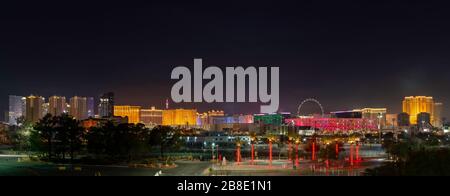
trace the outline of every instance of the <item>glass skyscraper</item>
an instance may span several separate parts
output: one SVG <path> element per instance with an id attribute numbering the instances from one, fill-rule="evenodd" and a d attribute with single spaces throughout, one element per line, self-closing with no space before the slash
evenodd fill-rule
<path id="1" fill-rule="evenodd" d="M 114 93 L 111 92 L 103 94 L 100 98 L 99 109 L 99 116 L 105 118 L 109 118 L 114 116 Z"/>
<path id="2" fill-rule="evenodd" d="M 87 100 L 87 112 L 88 118 L 96 116 L 95 115 L 95 105 L 94 98 L 92 97 L 88 97 Z"/>
<path id="3" fill-rule="evenodd" d="M 17 119 L 23 116 L 25 116 L 26 98 L 21 96 L 10 95 L 9 98 L 9 106 L 8 119 L 8 123 L 11 125 L 17 125 Z"/>

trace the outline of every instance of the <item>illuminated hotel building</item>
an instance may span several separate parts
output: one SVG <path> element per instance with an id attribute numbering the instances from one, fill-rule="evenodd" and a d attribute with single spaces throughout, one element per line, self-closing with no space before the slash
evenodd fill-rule
<path id="1" fill-rule="evenodd" d="M 248 131 L 255 130 L 256 125 L 254 123 L 254 116 L 252 115 L 233 115 L 229 116 L 211 116 L 210 119 L 211 124 L 209 126 L 209 130 L 212 131 L 227 131 L 240 132 L 244 132 Z"/>
<path id="2" fill-rule="evenodd" d="M 49 98 L 49 100 L 48 113 L 54 116 L 59 116 L 64 113 L 67 113 L 67 107 L 66 98 L 64 97 L 57 96 L 53 96 Z"/>
<path id="3" fill-rule="evenodd" d="M 160 125 L 162 124 L 162 120 L 163 110 L 159 110 L 154 107 L 149 108 L 151 109 L 141 109 L 140 114 L 140 122 L 144 124 L 146 126 L 150 126 Z"/>
<path id="4" fill-rule="evenodd" d="M 42 116 L 44 116 L 48 114 L 49 114 L 49 103 L 44 103 L 42 107 Z"/>
<path id="5" fill-rule="evenodd" d="M 287 124 L 285 120 L 291 118 L 291 114 L 289 113 L 279 113 L 277 114 L 258 114 L 254 115 L 254 124 L 258 126 L 260 131 L 271 134 L 274 134 L 283 135 L 287 133 Z"/>
<path id="6" fill-rule="evenodd" d="M 398 125 L 398 115 L 396 114 L 386 114 L 386 126 L 391 128 L 399 126 Z"/>
<path id="7" fill-rule="evenodd" d="M 17 125 L 17 119 L 25 115 L 26 105 L 26 98 L 21 96 L 17 96 L 11 95 L 9 97 L 9 104 L 8 121 L 10 125 Z"/>
<path id="8" fill-rule="evenodd" d="M 43 116 L 43 106 L 45 102 L 45 100 L 44 98 L 39 96 L 34 96 L 32 95 L 26 98 L 26 112 L 25 119 L 27 122 L 34 123 L 38 122 Z"/>
<path id="9" fill-rule="evenodd" d="M 136 124 L 140 123 L 141 119 L 140 117 L 141 115 L 141 107 L 139 106 L 114 106 L 114 116 L 127 117 L 128 117 L 128 123 Z"/>
<path id="10" fill-rule="evenodd" d="M 208 113 L 204 112 L 206 113 L 197 113 L 197 123 L 198 127 L 206 130 L 210 129 L 210 125 L 209 120 Z"/>
<path id="11" fill-rule="evenodd" d="M 220 116 L 225 116 L 225 115 L 224 111 L 220 110 L 210 110 L 212 111 L 208 111 L 207 113 L 209 117 Z"/>
<path id="12" fill-rule="evenodd" d="M 443 103 L 435 103 L 434 123 L 433 126 L 438 127 L 442 127 L 443 125 L 442 115 L 443 107 Z"/>
<path id="13" fill-rule="evenodd" d="M 385 108 L 365 108 L 363 109 L 359 109 L 362 113 L 362 117 L 365 118 L 371 119 L 382 118 L 382 116 L 386 116 L 387 109 Z"/>
<path id="14" fill-rule="evenodd" d="M 256 124 L 273 125 L 279 126 L 283 123 L 283 119 L 284 119 L 282 115 L 278 114 L 266 114 L 262 115 L 258 114 L 260 115 L 254 115 L 254 121 Z"/>
<path id="15" fill-rule="evenodd" d="M 417 119 L 419 127 L 422 128 L 428 127 L 428 125 L 431 125 L 431 115 L 428 113 L 426 113 L 422 112 L 417 115 Z"/>
<path id="16" fill-rule="evenodd" d="M 364 109 L 360 109 L 357 111 L 361 111 L 363 120 L 364 119 L 367 119 L 372 120 L 377 122 L 380 127 L 378 128 L 382 128 L 386 126 L 386 121 L 387 121 L 386 117 L 387 109 L 385 108 L 362 108 Z"/>
<path id="17" fill-rule="evenodd" d="M 177 109 L 173 110 L 164 110 L 163 112 L 163 116 L 162 121 L 163 119 L 162 125 L 169 126 L 196 126 L 197 124 L 197 111 L 194 109 Z"/>
<path id="18" fill-rule="evenodd" d="M 71 116 L 78 120 L 83 120 L 88 118 L 87 103 L 87 98 L 85 97 L 81 97 L 75 96 L 70 99 L 70 113 L 69 111 L 70 116 Z"/>
<path id="19" fill-rule="evenodd" d="M 94 117 L 95 115 L 95 102 L 93 97 L 88 97 L 87 100 L 87 112 L 88 118 Z"/>
<path id="20" fill-rule="evenodd" d="M 359 118 L 296 118 L 292 119 L 285 119 L 285 123 L 293 125 L 297 127 L 309 127 L 314 129 L 318 129 L 322 131 L 333 132 L 337 132 L 360 131 L 373 131 L 378 129 L 378 125 L 375 121 L 367 119 Z"/>
<path id="21" fill-rule="evenodd" d="M 416 125 L 417 123 L 417 115 L 421 113 L 429 113 L 431 117 L 431 123 L 434 123 L 435 118 L 435 111 L 434 113 L 435 107 L 433 97 L 419 96 L 415 96 L 417 97 L 410 96 L 412 97 L 405 97 L 402 103 L 403 107 L 403 112 L 409 114 L 410 116 L 410 123 Z"/>
<path id="22" fill-rule="evenodd" d="M 218 110 L 213 110 L 203 113 L 198 113 L 197 116 L 197 125 L 201 128 L 208 130 L 210 129 L 213 122 L 214 117 L 221 117 L 225 116 L 225 115 L 224 111 Z"/>
<path id="23" fill-rule="evenodd" d="M 227 125 L 239 124 L 239 115 L 232 115 L 230 116 L 221 116 L 211 117 L 212 121 L 211 125 L 212 124 L 216 125 L 229 124 Z"/>
<path id="24" fill-rule="evenodd" d="M 387 109 L 385 108 L 365 108 L 361 109 L 356 109 L 348 111 L 333 112 L 331 113 L 334 118 L 359 118 L 371 120 L 378 123 L 379 121 L 380 126 L 383 127 L 386 125 L 386 117 Z"/>

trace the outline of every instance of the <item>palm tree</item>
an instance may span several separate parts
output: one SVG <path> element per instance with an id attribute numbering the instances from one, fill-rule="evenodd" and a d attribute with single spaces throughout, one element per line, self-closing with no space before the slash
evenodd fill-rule
<path id="1" fill-rule="evenodd" d="M 241 146 L 243 142 L 242 141 L 240 137 L 236 137 L 235 144 L 236 142 L 236 162 L 239 163 L 241 162 Z"/>
<path id="2" fill-rule="evenodd" d="M 276 137 L 274 135 L 270 135 L 268 136 L 269 148 L 269 157 L 270 165 L 272 165 L 272 155 L 273 151 L 272 153 L 273 142 L 277 141 L 276 140 Z"/>

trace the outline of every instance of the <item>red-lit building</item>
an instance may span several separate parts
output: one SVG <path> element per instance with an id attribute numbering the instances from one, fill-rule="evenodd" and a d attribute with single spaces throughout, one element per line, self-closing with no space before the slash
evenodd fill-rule
<path id="1" fill-rule="evenodd" d="M 378 126 L 376 121 L 368 119 L 356 118 L 294 118 L 292 119 L 285 119 L 285 123 L 292 126 L 293 125 L 297 127 L 308 127 L 324 131 L 333 131 L 331 132 L 340 131 L 344 132 L 347 131 L 372 131 L 377 130 Z"/>
<path id="2" fill-rule="evenodd" d="M 111 122 L 116 125 L 120 124 L 124 124 L 128 123 L 128 117 L 123 117 L 113 116 L 115 117 L 107 118 L 91 118 L 84 120 L 83 119 L 80 123 L 83 128 L 87 130 L 88 130 L 93 127 L 98 127 L 102 126 L 108 122 L 110 121 Z"/>

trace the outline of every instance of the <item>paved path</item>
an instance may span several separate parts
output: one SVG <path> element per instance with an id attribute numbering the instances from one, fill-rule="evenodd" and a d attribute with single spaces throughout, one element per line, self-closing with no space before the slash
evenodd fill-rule
<path id="1" fill-rule="evenodd" d="M 17 162 L 20 157 L 8 156 L 0 156 L 0 176 L 93 176 L 97 175 L 106 176 L 154 176 L 157 172 L 161 171 L 163 172 L 162 176 L 195 176 L 202 175 L 204 171 L 208 169 L 211 165 L 209 162 L 191 162 L 187 161 L 183 162 L 177 162 L 178 168 L 166 169 L 140 168 L 130 168 L 126 166 L 83 166 L 73 167 L 66 165 L 65 166 L 38 162 Z"/>

